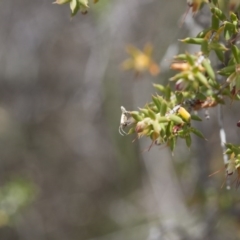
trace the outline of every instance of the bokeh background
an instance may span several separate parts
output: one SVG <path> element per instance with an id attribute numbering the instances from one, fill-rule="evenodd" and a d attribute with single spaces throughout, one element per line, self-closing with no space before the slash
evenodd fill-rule
<path id="1" fill-rule="evenodd" d="M 151 94 L 156 92 L 151 83 L 166 83 L 171 74 L 169 66 L 172 56 L 183 51 L 195 52 L 199 49 L 189 48 L 179 43 L 178 39 L 195 35 L 203 26 L 208 24 L 208 11 L 204 10 L 194 18 L 189 13 L 182 27 L 179 26 L 186 9 L 186 1 L 142 0 L 101 0 L 91 8 L 87 15 L 79 14 L 71 20 L 69 7 L 55 5 L 49 0 L 34 1 L 28 0 L 0 0 L 0 239 L 9 240 L 163 240 L 194 239 L 240 239 L 240 191 L 233 186 L 230 191 L 220 187 L 225 179 L 224 171 L 208 178 L 212 172 L 223 169 L 222 150 L 220 144 L 216 108 L 210 111 L 211 118 L 197 125 L 209 141 L 194 138 L 193 145 L 190 152 L 181 140 L 173 156 L 165 146 L 154 147 L 148 152 L 143 150 L 149 147 L 150 141 L 143 139 L 132 143 L 136 136 L 121 136 L 118 132 L 121 104 L 129 110 L 134 110 L 151 100 Z M 136 77 L 134 72 L 124 72 L 119 65 L 128 57 L 125 48 L 129 43 L 141 49 L 149 42 L 154 46 L 153 57 L 161 68 L 161 75 L 154 77 L 147 73 Z M 240 130 L 236 128 L 236 122 L 240 119 L 239 106 L 234 103 L 223 109 L 224 123 L 228 142 L 239 143 Z"/>

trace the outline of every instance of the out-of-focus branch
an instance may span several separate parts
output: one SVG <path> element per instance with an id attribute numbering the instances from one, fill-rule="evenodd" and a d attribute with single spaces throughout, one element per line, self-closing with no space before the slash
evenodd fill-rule
<path id="1" fill-rule="evenodd" d="M 225 147 L 226 139 L 226 135 L 225 130 L 223 124 L 223 117 L 222 106 L 220 105 L 218 105 L 218 120 L 219 130 L 220 142 L 222 150 L 223 157 L 223 161 L 225 165 L 225 167 L 228 163 L 228 157 L 226 153 L 226 145 Z M 230 182 L 229 178 L 227 178 L 226 187 L 229 191 L 230 187 Z"/>

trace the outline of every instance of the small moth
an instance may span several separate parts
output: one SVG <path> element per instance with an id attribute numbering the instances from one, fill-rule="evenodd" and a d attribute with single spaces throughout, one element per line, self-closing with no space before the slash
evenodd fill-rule
<path id="1" fill-rule="evenodd" d="M 128 111 L 122 106 L 121 105 L 121 110 L 122 112 L 120 120 L 119 133 L 123 136 L 128 134 L 124 131 L 124 128 L 132 123 L 132 119 Z"/>

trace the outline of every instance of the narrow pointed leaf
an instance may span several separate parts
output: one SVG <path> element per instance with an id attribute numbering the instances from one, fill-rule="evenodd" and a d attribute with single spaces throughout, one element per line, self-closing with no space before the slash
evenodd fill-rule
<path id="1" fill-rule="evenodd" d="M 168 117 L 170 120 L 177 124 L 183 124 L 184 123 L 181 117 L 178 116 L 173 114 L 170 114 Z"/>
<path id="2" fill-rule="evenodd" d="M 147 109 L 143 108 L 139 108 L 140 112 L 142 113 L 147 117 L 149 117 L 149 114 Z"/>
<path id="3" fill-rule="evenodd" d="M 161 106 L 160 114 L 161 116 L 165 116 L 165 115 L 167 111 L 167 104 L 163 99 Z"/>
<path id="4" fill-rule="evenodd" d="M 218 58 L 221 62 L 224 62 L 224 54 L 222 50 L 216 49 L 214 50 Z"/>
<path id="5" fill-rule="evenodd" d="M 196 75 L 197 78 L 199 82 L 206 86 L 206 87 L 210 87 L 209 86 L 208 82 L 206 78 L 201 72 L 197 72 Z"/>
<path id="6" fill-rule="evenodd" d="M 212 29 L 214 30 L 218 30 L 219 26 L 219 22 L 220 22 L 218 17 L 215 16 L 217 15 L 212 15 Z"/>
<path id="7" fill-rule="evenodd" d="M 152 111 L 149 107 L 148 111 L 149 117 L 154 120 L 156 119 L 156 115 L 154 111 Z"/>
<path id="8" fill-rule="evenodd" d="M 166 101 L 169 101 L 171 96 L 171 89 L 169 85 L 167 85 L 165 89 L 165 97 Z"/>
<path id="9" fill-rule="evenodd" d="M 205 39 L 201 38 L 186 38 L 179 41 L 190 44 L 195 44 L 200 45 L 205 41 L 207 41 Z"/>
<path id="10" fill-rule="evenodd" d="M 202 119 L 197 115 L 191 114 L 191 119 L 197 121 L 202 121 Z"/>
<path id="11" fill-rule="evenodd" d="M 173 152 L 176 146 L 176 137 L 172 137 L 174 138 L 169 139 L 168 144 L 170 148 L 171 151 Z"/>
<path id="12" fill-rule="evenodd" d="M 192 141 L 191 139 L 191 135 L 189 134 L 185 137 L 186 144 L 190 149 Z"/>
<path id="13" fill-rule="evenodd" d="M 235 45 L 232 45 L 232 46 L 231 50 L 233 55 L 235 59 L 238 64 L 240 63 L 240 52 L 239 48 Z"/>
<path id="14" fill-rule="evenodd" d="M 206 139 L 202 133 L 198 130 L 194 128 L 191 128 L 191 132 L 198 136 L 199 137 L 206 140 Z"/>
<path id="15" fill-rule="evenodd" d="M 215 7 L 211 9 L 211 12 L 216 16 L 222 21 L 225 21 L 226 20 L 226 16 L 224 14 L 219 8 Z"/>
<path id="16" fill-rule="evenodd" d="M 157 97 L 153 96 L 152 95 L 152 99 L 159 112 L 160 112 L 161 108 L 161 103 Z"/>
<path id="17" fill-rule="evenodd" d="M 229 66 L 228 66 L 219 70 L 218 73 L 221 75 L 228 76 L 234 72 L 235 72 L 235 65 L 231 65 Z"/>
<path id="18" fill-rule="evenodd" d="M 157 119 L 159 123 L 164 123 L 168 122 L 168 118 L 166 117 L 158 117 Z"/>
<path id="19" fill-rule="evenodd" d="M 165 87 L 163 85 L 159 84 L 153 84 L 154 88 L 155 88 L 162 93 L 165 93 Z"/>
<path id="20" fill-rule="evenodd" d="M 137 122 L 142 120 L 144 118 L 138 113 L 140 112 L 135 111 L 131 111 L 130 114 Z"/>
<path id="21" fill-rule="evenodd" d="M 236 88 L 236 92 L 237 94 L 240 90 L 240 74 L 239 72 L 236 76 L 236 81 L 235 79 L 236 83 L 235 88 Z"/>
<path id="22" fill-rule="evenodd" d="M 78 13 L 79 8 L 79 4 L 77 0 L 71 0 L 70 4 L 70 8 L 72 13 L 71 15 L 73 16 L 76 15 L 77 11 Z"/>
<path id="23" fill-rule="evenodd" d="M 215 74 L 211 66 L 210 62 L 206 59 L 202 62 L 202 64 L 204 67 L 207 73 L 211 79 L 215 80 Z"/>

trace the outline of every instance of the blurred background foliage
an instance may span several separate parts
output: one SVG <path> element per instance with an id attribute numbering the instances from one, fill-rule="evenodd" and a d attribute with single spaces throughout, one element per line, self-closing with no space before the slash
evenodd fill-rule
<path id="1" fill-rule="evenodd" d="M 224 171 L 209 178 L 209 174 L 223 167 L 222 154 L 217 123 L 216 109 L 210 109 L 210 119 L 196 125 L 209 141 L 194 138 L 190 152 L 180 141 L 173 157 L 167 148 L 153 147 L 150 152 L 143 151 L 151 144 L 146 140 L 132 142 L 135 136 L 123 138 L 118 132 L 121 104 L 128 109 L 136 109 L 151 100 L 151 94 L 155 91 L 151 84 L 156 83 L 165 84 L 173 73 L 169 66 L 173 56 L 186 50 L 193 53 L 199 51 L 192 45 L 187 49 L 185 45 L 176 40 L 188 37 L 194 37 L 207 23 L 208 12 L 205 8 L 193 18 L 188 14 L 182 27 L 179 24 L 187 8 L 186 1 L 126 0 L 102 0 L 92 7 L 87 15 L 78 14 L 72 19 L 68 7 L 58 7 L 48 0 L 36 1 L 24 0 L 20 1 L 2 0 L 0 4 L 0 181 L 0 239 L 8 240 L 67 240 L 139 240 L 182 239 L 240 239 L 240 210 L 239 191 L 233 187 L 230 191 L 220 187 L 225 179 Z M 124 72 L 120 64 L 129 57 L 125 50 L 130 44 L 142 50 L 147 43 L 154 45 L 152 57 L 161 70 L 160 75 L 154 76 L 146 72 L 137 76 L 132 72 Z M 230 108 L 224 108 L 224 124 L 229 142 L 239 143 L 239 131 L 235 126 L 239 118 L 239 106 L 234 102 Z"/>

